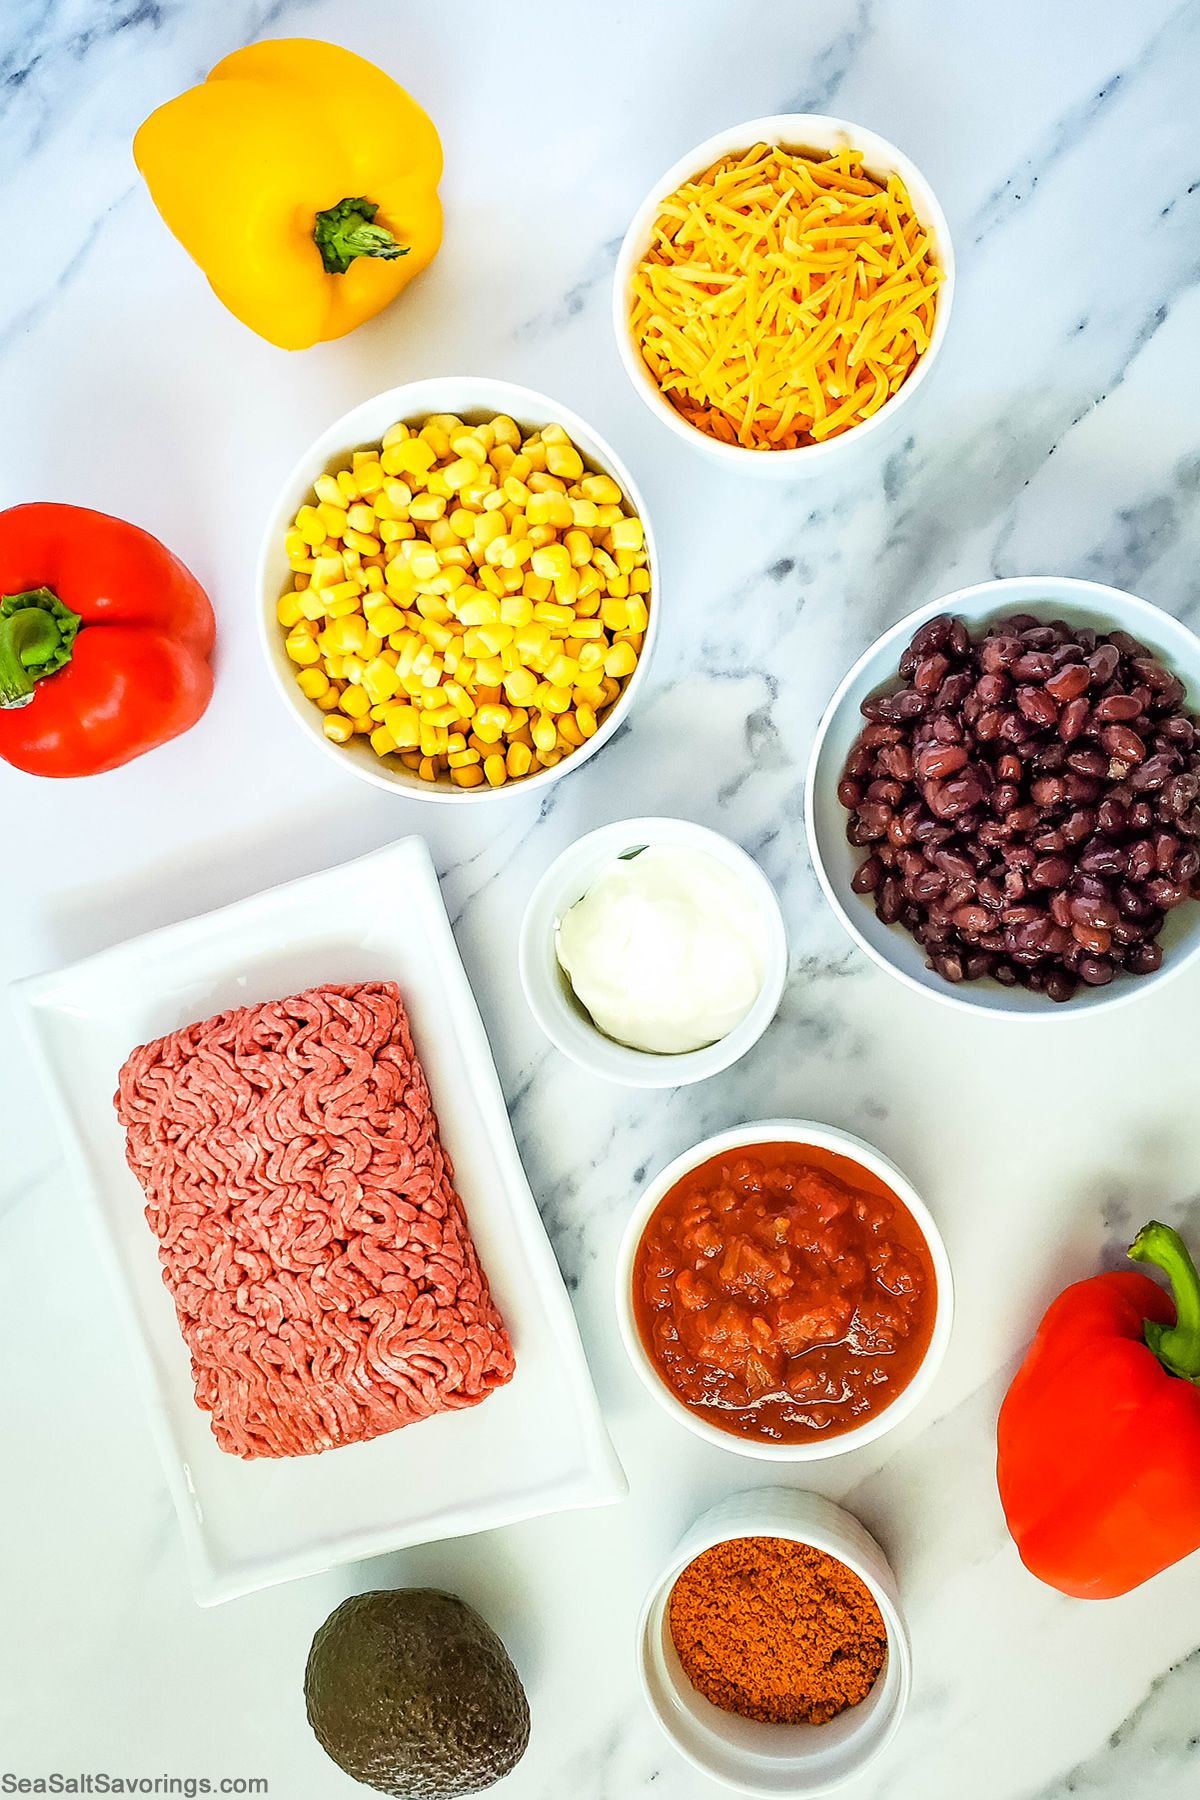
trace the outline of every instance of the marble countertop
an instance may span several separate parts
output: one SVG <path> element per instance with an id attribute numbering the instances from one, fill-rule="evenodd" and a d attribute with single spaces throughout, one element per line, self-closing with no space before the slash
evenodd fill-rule
<path id="1" fill-rule="evenodd" d="M 802 1481 L 847 1504 L 879 1537 L 896 1567 L 914 1641 L 914 1700 L 895 1743 L 847 1800 L 1182 1800 L 1200 1788 L 1200 1555 L 1117 1602 L 1071 1602 L 1026 1575 L 1005 1532 L 992 1479 L 997 1402 L 1043 1307 L 1066 1282 L 1112 1261 L 1151 1214 L 1200 1234 L 1200 1131 L 1194 1051 L 1200 967 L 1114 1014 L 1032 1029 L 942 1008 L 869 966 L 823 904 L 803 845 L 802 778 L 815 722 L 838 677 L 881 628 L 935 595 L 996 575 L 1067 573 L 1126 587 L 1196 624 L 1200 544 L 1200 165 L 1195 134 L 1200 8 L 1177 0 L 1012 0 L 1002 8 L 929 0 L 709 0 L 435 7 L 404 0 L 8 0 L 0 25 L 5 251 L 0 303 L 0 503 L 59 498 L 131 517 L 170 543 L 207 585 L 220 617 L 216 699 L 198 728 L 111 775 L 58 786 L 0 768 L 6 851 L 0 977 L 15 979 L 419 831 L 426 836 L 491 1039 L 523 1158 L 574 1301 L 599 1394 L 631 1485 L 627 1502 L 397 1554 L 201 1611 L 191 1601 L 176 1522 L 136 1394 L 118 1315 L 8 1010 L 0 1014 L 0 1507 L 0 1772 L 262 1777 L 290 1800 L 354 1793 L 307 1731 L 300 1680 L 312 1632 L 345 1594 L 361 1588 L 431 1582 L 477 1604 L 507 1643 L 531 1697 L 533 1742 L 501 1793 L 513 1800 L 691 1800 L 716 1793 L 661 1738 L 635 1687 L 631 1632 L 644 1591 L 693 1517 L 764 1471 L 667 1423 L 625 1363 L 611 1309 L 612 1260 L 633 1197 L 646 1175 L 712 1130 L 756 1116 L 812 1116 L 867 1136 L 909 1173 L 940 1222 L 957 1276 L 958 1321 L 943 1372 L 914 1416 L 877 1444 L 805 1469 Z M 305 744 L 270 689 L 254 634 L 253 558 L 265 512 L 296 453 L 351 404 L 402 380 L 465 370 L 511 378 L 554 395 L 596 424 L 636 473 L 663 551 L 662 639 L 629 730 L 550 794 L 459 812 L 374 792 Z M 840 474 L 780 486 L 715 470 L 649 416 L 621 373 L 608 316 L 610 270 L 628 218 L 654 178 L 693 144 L 735 120 L 789 110 L 829 111 L 872 127 L 907 150 L 940 195 L 958 249 L 959 283 L 951 334 L 908 431 Z M 129 156 L 141 118 L 249 37 L 289 34 L 332 37 L 386 66 L 428 107 L 446 144 L 446 239 L 438 259 L 393 308 L 343 341 L 288 356 L 227 315 L 155 214 Z M 525 897 L 555 854 L 586 828 L 648 809 L 712 824 L 754 853 L 781 894 L 793 950 L 780 1016 L 744 1063 L 675 1093 L 633 1093 L 593 1080 L 547 1047 L 522 1004 L 514 948 Z"/>

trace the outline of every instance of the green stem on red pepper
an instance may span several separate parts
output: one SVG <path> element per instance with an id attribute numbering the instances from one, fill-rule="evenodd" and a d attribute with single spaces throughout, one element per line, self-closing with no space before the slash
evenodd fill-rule
<path id="1" fill-rule="evenodd" d="M 1176 1323 L 1171 1327 L 1152 1320 L 1145 1320 L 1144 1333 L 1146 1344 L 1170 1373 L 1200 1385 L 1200 1276 L 1184 1243 L 1175 1229 L 1152 1220 L 1138 1234 L 1128 1253 L 1131 1259 L 1156 1264 L 1166 1272 L 1170 1280 L 1176 1311 Z"/>
<path id="2" fill-rule="evenodd" d="M 364 197 L 342 199 L 337 205 L 316 214 L 313 236 L 327 273 L 344 273 L 358 255 L 393 260 L 408 253 L 408 247 L 400 245 L 390 231 L 373 223 L 378 207 Z"/>
<path id="3" fill-rule="evenodd" d="M 34 699 L 36 682 L 59 671 L 70 660 L 72 644 L 81 623 L 80 617 L 60 602 L 51 590 L 45 587 L 0 597 L 0 708 L 22 707 Z"/>

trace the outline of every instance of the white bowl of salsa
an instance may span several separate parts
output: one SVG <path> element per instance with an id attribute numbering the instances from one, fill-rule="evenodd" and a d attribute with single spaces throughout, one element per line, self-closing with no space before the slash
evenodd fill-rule
<path id="1" fill-rule="evenodd" d="M 726 1130 L 676 1158 L 647 1186 L 627 1226 L 616 1264 L 616 1305 L 622 1338 L 633 1366 L 652 1395 L 679 1423 L 720 1448 L 767 1460 L 797 1462 L 834 1456 L 874 1440 L 912 1412 L 931 1386 L 949 1343 L 954 1289 L 947 1252 L 934 1220 L 906 1176 L 880 1152 L 850 1133 L 809 1121 L 766 1120 Z"/>

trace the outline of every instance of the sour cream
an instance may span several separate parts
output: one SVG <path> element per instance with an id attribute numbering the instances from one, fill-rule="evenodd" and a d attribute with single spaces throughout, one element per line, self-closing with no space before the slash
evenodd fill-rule
<path id="1" fill-rule="evenodd" d="M 646 1052 L 678 1054 L 699 1049 L 726 1036 L 750 1011 L 763 984 L 767 943 L 766 926 L 759 903 L 733 869 L 708 854 L 681 846 L 649 846 L 612 862 L 558 924 L 556 955 L 577 997 L 601 1031 L 621 1044 Z"/>

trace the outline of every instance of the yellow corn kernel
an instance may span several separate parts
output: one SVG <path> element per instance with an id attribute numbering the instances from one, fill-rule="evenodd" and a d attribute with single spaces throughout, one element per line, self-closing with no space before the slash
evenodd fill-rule
<path id="1" fill-rule="evenodd" d="M 552 751 L 557 743 L 557 728 L 555 720 L 548 713 L 540 713 L 531 728 L 531 733 L 535 747 L 540 751 Z"/>
<path id="2" fill-rule="evenodd" d="M 340 702 L 340 691 L 332 682 L 325 692 L 317 698 L 316 705 L 323 711 L 328 711 L 336 709 Z"/>
<path id="3" fill-rule="evenodd" d="M 622 497 L 620 487 L 607 475 L 588 475 L 580 481 L 581 496 L 599 506 L 619 504 Z"/>
<path id="4" fill-rule="evenodd" d="M 551 474 L 568 481 L 578 481 L 584 473 L 584 465 L 578 451 L 569 443 L 550 443 L 547 450 L 547 469 Z"/>
<path id="5" fill-rule="evenodd" d="M 501 622 L 517 630 L 532 622 L 533 614 L 533 604 L 523 594 L 503 596 L 500 606 L 500 614 Z"/>
<path id="6" fill-rule="evenodd" d="M 505 590 L 498 573 L 492 568 L 485 565 L 479 567 L 477 571 L 477 579 L 481 587 L 498 598 L 502 596 Z"/>
<path id="7" fill-rule="evenodd" d="M 302 615 L 302 610 L 299 597 L 294 591 L 282 595 L 276 605 L 276 613 L 277 621 L 288 630 L 295 626 Z"/>
<path id="8" fill-rule="evenodd" d="M 522 743 L 511 743 L 508 747 L 504 760 L 507 774 L 511 779 L 520 779 L 527 775 L 533 763 L 533 753 L 529 746 Z"/>
<path id="9" fill-rule="evenodd" d="M 505 672 L 498 657 L 476 659 L 476 678 L 479 686 L 499 688 Z"/>
<path id="10" fill-rule="evenodd" d="M 345 508 L 346 500 L 335 477 L 328 475 L 324 475 L 317 478 L 314 483 L 314 488 L 318 501 L 327 503 L 336 507 Z"/>
<path id="11" fill-rule="evenodd" d="M 560 746 L 565 745 L 574 748 L 579 747 L 583 741 L 583 735 L 576 722 L 572 713 L 568 712 L 562 715 L 558 721 L 558 734 Z"/>
<path id="12" fill-rule="evenodd" d="M 376 596 L 369 596 L 364 600 L 363 607 L 364 613 L 371 630 L 381 638 L 389 638 L 404 627 L 405 615 L 394 603 L 390 596 L 381 594 Z"/>
<path id="13" fill-rule="evenodd" d="M 629 642 L 615 644 L 605 655 L 603 666 L 606 677 L 618 680 L 632 673 L 637 665 L 637 656 Z"/>
<path id="14" fill-rule="evenodd" d="M 371 732 L 369 740 L 372 748 L 378 756 L 382 757 L 396 751 L 398 746 L 386 726 L 381 724 Z"/>
<path id="15" fill-rule="evenodd" d="M 485 547 L 495 540 L 507 536 L 507 521 L 500 512 L 494 511 L 475 518 L 474 537 L 481 547 Z"/>
<path id="16" fill-rule="evenodd" d="M 629 594 L 629 585 L 628 578 L 618 572 L 616 575 L 610 576 L 607 582 L 607 592 L 609 597 L 617 599 L 623 599 Z"/>
<path id="17" fill-rule="evenodd" d="M 518 631 L 514 641 L 519 654 L 527 661 L 539 660 L 549 655 L 551 650 L 551 635 L 548 624 L 536 620 Z"/>
<path id="18" fill-rule="evenodd" d="M 323 724 L 324 735 L 330 740 L 338 744 L 348 743 L 354 732 L 353 720 L 340 713 L 330 713 L 325 718 Z"/>
<path id="19" fill-rule="evenodd" d="M 380 704 L 392 698 L 400 684 L 395 667 L 381 656 L 376 656 L 365 666 L 362 677 L 362 687 L 373 704 Z"/>
<path id="20" fill-rule="evenodd" d="M 591 500 L 581 499 L 574 499 L 570 502 L 573 524 L 577 527 L 587 530 L 595 528 L 599 522 L 597 506 Z"/>
<path id="21" fill-rule="evenodd" d="M 458 786 L 464 788 L 473 788 L 482 784 L 484 780 L 483 770 L 476 761 L 471 765 L 452 768 L 450 778 Z"/>
<path id="22" fill-rule="evenodd" d="M 497 787 L 507 782 L 508 774 L 504 754 L 498 752 L 485 758 L 483 764 L 483 772 L 490 786 Z"/>
<path id="23" fill-rule="evenodd" d="M 534 606 L 540 602 L 549 600 L 553 592 L 553 583 L 548 579 L 536 576 L 530 572 L 526 574 L 522 587 L 522 596 L 531 601 Z"/>
<path id="24" fill-rule="evenodd" d="M 346 505 L 362 498 L 354 476 L 352 472 L 348 470 L 337 471 L 336 480 Z"/>
<path id="25" fill-rule="evenodd" d="M 304 505 L 298 511 L 295 518 L 294 529 L 302 538 L 306 544 L 316 547 L 323 543 L 326 536 L 325 522 L 319 510 L 310 505 Z"/>
<path id="26" fill-rule="evenodd" d="M 479 627 L 477 632 L 478 638 L 488 656 L 497 656 L 514 639 L 514 627 L 501 623 Z"/>
<path id="27" fill-rule="evenodd" d="M 611 631 L 619 631 L 628 628 L 628 600 L 613 598 L 605 598 L 600 609 L 600 618 L 604 627 Z"/>
<path id="28" fill-rule="evenodd" d="M 501 606 L 498 600 L 490 594 L 478 594 L 459 604 L 457 617 L 464 626 L 476 627 L 499 624 L 502 616 Z M 468 649 L 468 654 L 474 655 L 476 653 Z"/>
<path id="29" fill-rule="evenodd" d="M 582 646 L 578 659 L 581 679 L 594 674 L 603 669 L 607 648 L 606 644 L 599 642 L 589 642 Z"/>
<path id="30" fill-rule="evenodd" d="M 479 751 L 465 746 L 457 750 L 450 749 L 447 753 L 447 760 L 451 771 L 468 768 L 481 763 L 481 756 Z"/>
<path id="31" fill-rule="evenodd" d="M 381 448 L 385 450 L 406 439 L 412 434 L 408 425 L 403 422 L 396 422 L 383 435 L 381 442 Z"/>
<path id="32" fill-rule="evenodd" d="M 515 705 L 523 705 L 533 697 L 538 685 L 537 677 L 529 668 L 519 667 L 505 677 L 503 685 L 507 698 Z"/>
<path id="33" fill-rule="evenodd" d="M 506 415 L 498 415 L 490 421 L 495 446 L 503 446 L 516 450 L 521 441 L 520 431 L 512 418 Z"/>
<path id="34" fill-rule="evenodd" d="M 503 569 L 522 569 L 537 553 L 537 547 L 527 539 L 521 539 L 516 541 L 508 540 L 498 560 Z M 493 547 L 489 546 L 489 553 Z"/>
<path id="35" fill-rule="evenodd" d="M 641 633 L 645 631 L 648 624 L 648 610 L 644 601 L 640 596 L 633 595 L 627 602 L 627 608 L 630 630 L 636 633 Z"/>
<path id="36" fill-rule="evenodd" d="M 595 734 L 598 724 L 594 709 L 586 705 L 577 705 L 574 714 L 576 724 L 585 739 Z"/>
<path id="37" fill-rule="evenodd" d="M 342 710 L 353 719 L 365 717 L 370 711 L 372 702 L 371 697 L 361 685 L 351 685 L 346 688 L 341 697 Z"/>
<path id="38" fill-rule="evenodd" d="M 475 710 L 475 702 L 462 684 L 456 681 L 445 683 L 444 689 L 447 699 L 456 709 L 459 716 L 464 719 L 470 718 Z"/>
<path id="39" fill-rule="evenodd" d="M 416 437 L 410 437 L 387 447 L 379 459 L 384 472 L 390 475 L 413 474 L 424 474 L 433 467 L 438 458 L 437 450 L 423 434 Z"/>
<path id="40" fill-rule="evenodd" d="M 358 503 L 349 507 L 347 514 L 347 524 L 356 532 L 368 534 L 373 533 L 376 521 L 373 509 L 367 505 Z"/>
<path id="41" fill-rule="evenodd" d="M 291 632 L 285 641 L 285 648 L 289 659 L 301 666 L 307 666 L 319 663 L 322 652 L 308 630 L 302 631 L 298 625 Z"/>
<path id="42" fill-rule="evenodd" d="M 424 540 L 415 539 L 408 542 L 401 554 L 401 559 L 407 566 L 408 573 L 415 582 L 427 582 L 437 575 L 440 566 L 436 550 Z"/>
<path id="43" fill-rule="evenodd" d="M 549 626 L 570 626 L 574 620 L 573 611 L 568 607 L 551 601 L 545 601 L 534 604 L 534 621 Z"/>
<path id="44" fill-rule="evenodd" d="M 316 700 L 329 689 L 330 685 L 328 678 L 322 670 L 313 666 L 300 668 L 297 677 L 297 682 L 302 692 L 311 700 Z"/>
<path id="45" fill-rule="evenodd" d="M 552 545 L 556 542 L 557 536 L 555 529 L 549 524 L 536 524 L 528 526 L 527 533 L 527 540 L 533 548 L 538 549 Z"/>
<path id="46" fill-rule="evenodd" d="M 377 538 L 365 534 L 348 527 L 343 534 L 343 542 L 349 547 L 358 551 L 361 557 L 373 557 L 381 554 L 381 543 Z"/>
<path id="47" fill-rule="evenodd" d="M 397 748 L 403 750 L 417 747 L 420 741 L 420 725 L 421 715 L 416 708 L 410 704 L 390 707 L 384 714 L 384 724 L 395 741 Z"/>
<path id="48" fill-rule="evenodd" d="M 567 607 L 572 607 L 577 596 L 579 585 L 579 574 L 572 566 L 565 575 L 559 576 L 554 579 L 554 588 L 556 600 L 561 604 Z"/>
<path id="49" fill-rule="evenodd" d="M 574 567 L 581 568 L 590 562 L 593 546 L 589 535 L 581 529 L 574 528 L 567 531 L 563 541 Z"/>
<path id="50" fill-rule="evenodd" d="M 355 654 L 351 653 L 342 658 L 343 677 L 348 681 L 357 685 L 361 680 L 362 674 L 366 664 L 364 660 Z"/>
<path id="51" fill-rule="evenodd" d="M 570 709 L 572 696 L 569 689 L 548 684 L 539 691 L 539 699 L 544 710 L 553 713 L 563 713 Z"/>
<path id="52" fill-rule="evenodd" d="M 434 755 L 426 754 L 421 757 L 418 769 L 418 773 L 421 779 L 430 782 L 436 781 L 438 772 Z"/>
<path id="53" fill-rule="evenodd" d="M 552 686 L 567 688 L 573 686 L 579 677 L 580 671 L 578 661 L 560 654 L 553 659 L 546 671 L 546 679 Z"/>

